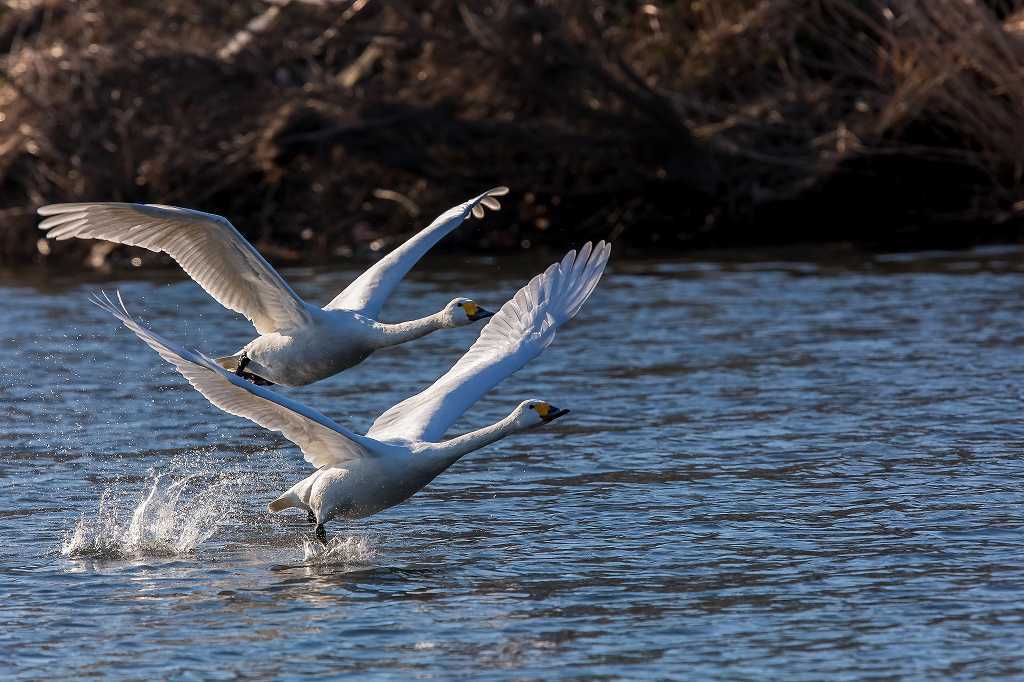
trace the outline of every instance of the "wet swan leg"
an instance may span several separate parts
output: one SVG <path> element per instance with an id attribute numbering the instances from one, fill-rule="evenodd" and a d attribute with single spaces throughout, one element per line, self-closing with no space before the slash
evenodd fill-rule
<path id="1" fill-rule="evenodd" d="M 250 359 L 244 352 L 240 358 L 237 368 L 235 370 L 236 375 L 246 379 L 259 386 L 271 386 L 275 384 L 257 375 L 245 371 L 245 367 L 250 363 Z"/>
<path id="2" fill-rule="evenodd" d="M 247 355 L 248 354 L 243 353 L 240 358 L 237 366 L 235 370 L 235 374 L 240 377 L 244 377 L 247 375 L 244 371 L 245 367 L 249 364 L 250 360 Z"/>

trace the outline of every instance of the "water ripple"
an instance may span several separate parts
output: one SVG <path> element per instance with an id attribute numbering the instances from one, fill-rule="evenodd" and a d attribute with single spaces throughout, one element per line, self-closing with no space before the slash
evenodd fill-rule
<path id="1" fill-rule="evenodd" d="M 331 544 L 321 548 L 302 514 L 269 516 L 265 504 L 309 472 L 296 449 L 278 436 L 213 409 L 150 351 L 84 300 L 91 288 L 115 288 L 160 331 L 212 353 L 232 351 L 249 339 L 252 328 L 176 275 L 96 283 L 55 275 L 34 287 L 9 283 L 0 331 L 0 379 L 7 399 L 1 449 L 0 585 L 6 624 L 0 650 L 11 678 L 167 678 L 292 677 L 553 679 L 968 679 L 1024 676 L 1024 563 L 1019 552 L 1024 529 L 1024 427 L 1019 377 L 1024 375 L 1024 259 L 1021 252 L 1001 250 L 794 262 L 752 258 L 730 261 L 617 259 L 593 299 L 550 350 L 478 404 L 455 428 L 466 431 L 501 417 L 522 397 L 540 395 L 573 409 L 572 417 L 471 454 L 407 503 L 359 523 L 330 523 Z M 472 327 L 433 335 L 378 355 L 344 376 L 288 393 L 356 429 L 439 375 L 476 337 Z M 416 270 L 385 310 L 390 320 L 418 317 L 462 294 L 496 307 L 548 259 L 461 263 L 457 278 L 442 260 Z M 308 269 L 287 274 L 309 300 L 328 301 L 355 273 Z"/>

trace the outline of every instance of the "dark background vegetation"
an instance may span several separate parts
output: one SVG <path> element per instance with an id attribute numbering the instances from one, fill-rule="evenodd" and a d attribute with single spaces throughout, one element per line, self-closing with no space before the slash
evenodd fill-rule
<path id="1" fill-rule="evenodd" d="M 508 250 L 609 236 L 622 246 L 663 250 L 842 241 L 871 248 L 922 248 L 1020 239 L 1024 144 L 1024 3 L 1008 0 L 692 0 L 688 2 L 459 1 L 163 0 L 9 1 L 0 18 L 0 215 L 0 262 L 12 265 L 77 260 L 100 266 L 133 253 L 92 242 L 40 243 L 33 209 L 45 203 L 85 200 L 141 201 L 188 206 L 226 215 L 273 260 L 315 262 L 392 244 L 448 207 L 492 186 L 509 184 L 504 210 L 452 235 L 442 248 Z"/>

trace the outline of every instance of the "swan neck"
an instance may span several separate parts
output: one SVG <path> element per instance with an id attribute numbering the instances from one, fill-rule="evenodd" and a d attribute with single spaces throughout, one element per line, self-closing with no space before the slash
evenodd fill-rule
<path id="1" fill-rule="evenodd" d="M 441 466 L 442 471 L 450 466 L 467 454 L 497 441 L 518 430 L 514 421 L 514 414 L 509 416 L 493 424 L 448 440 L 432 446 L 432 454 L 437 464 Z"/>
<path id="2" fill-rule="evenodd" d="M 429 316 L 396 324 L 378 323 L 378 329 L 380 333 L 381 346 L 388 346 L 401 344 L 424 336 L 445 327 L 444 320 L 444 310 Z"/>

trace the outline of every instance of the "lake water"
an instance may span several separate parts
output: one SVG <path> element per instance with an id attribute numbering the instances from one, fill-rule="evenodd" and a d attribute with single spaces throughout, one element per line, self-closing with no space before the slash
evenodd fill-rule
<path id="1" fill-rule="evenodd" d="M 455 429 L 469 430 L 503 417 L 521 398 L 537 396 L 572 409 L 571 416 L 469 455 L 408 502 L 358 523 L 330 522 L 331 550 L 309 555 L 310 529 L 301 515 L 270 516 L 266 503 L 309 472 L 297 449 L 281 437 L 213 408 L 164 362 L 85 298 L 95 288 L 120 289 L 129 307 L 159 332 L 214 354 L 234 351 L 253 330 L 174 271 L 126 280 L 10 281 L 0 285 L 0 384 L 4 401 L 0 433 L 0 657 L 9 678 L 246 679 L 342 676 L 379 680 L 478 678 L 505 680 L 684 678 L 750 679 L 977 678 L 1024 676 L 1024 251 L 992 248 L 978 252 L 817 261 L 628 260 L 617 256 L 593 298 L 548 351 L 478 404 Z M 382 352 L 342 376 L 287 393 L 362 431 L 385 408 L 427 385 L 472 343 L 479 328 L 469 327 Z M 463 294 L 496 307 L 551 258 L 437 259 L 416 271 L 384 311 L 389 320 L 420 316 Z M 307 300 L 326 302 L 355 274 L 345 270 L 288 270 L 286 276 Z"/>

